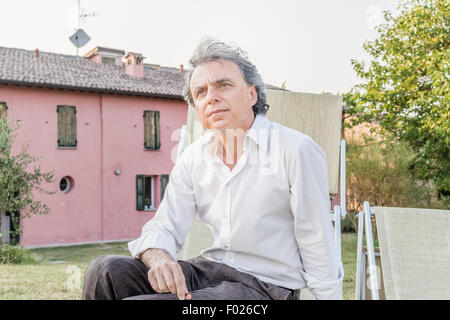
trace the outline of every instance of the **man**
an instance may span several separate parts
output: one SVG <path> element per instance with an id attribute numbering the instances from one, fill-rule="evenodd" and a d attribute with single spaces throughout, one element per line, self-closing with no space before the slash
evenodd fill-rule
<path id="1" fill-rule="evenodd" d="M 83 294 L 86 299 L 295 299 L 295 290 L 307 286 L 318 299 L 341 299 L 343 271 L 337 256 L 329 210 L 326 155 L 309 136 L 269 121 L 264 117 L 267 107 L 262 79 L 243 51 L 211 39 L 204 39 L 190 60 L 193 69 L 186 74 L 185 97 L 188 103 L 196 109 L 198 117 L 207 133 L 187 148 L 173 168 L 164 198 L 154 218 L 144 225 L 141 236 L 128 244 L 132 257 L 102 256 L 90 264 L 86 271 Z M 176 254 L 181 248 L 196 214 L 211 227 L 214 237 L 214 246 L 203 251 L 200 257 L 186 261 L 176 261 Z"/>

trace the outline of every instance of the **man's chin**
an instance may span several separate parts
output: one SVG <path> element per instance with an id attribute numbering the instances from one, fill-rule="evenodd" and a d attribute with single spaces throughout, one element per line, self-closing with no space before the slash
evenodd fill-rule
<path id="1" fill-rule="evenodd" d="M 224 119 L 223 120 L 219 120 L 213 121 L 214 122 L 208 124 L 209 126 L 208 130 L 209 129 L 218 130 L 223 130 L 232 128 L 231 127 L 230 123 L 228 120 Z"/>

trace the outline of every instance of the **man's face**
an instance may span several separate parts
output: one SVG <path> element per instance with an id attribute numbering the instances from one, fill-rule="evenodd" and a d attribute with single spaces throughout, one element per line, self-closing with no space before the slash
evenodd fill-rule
<path id="1" fill-rule="evenodd" d="M 227 60 L 219 60 L 205 63 L 195 68 L 191 78 L 190 87 L 199 120 L 206 129 L 236 129 L 240 128 L 246 130 L 250 128 L 254 118 L 252 107 L 257 101 L 257 94 L 255 86 L 248 86 L 239 68 L 234 62 Z"/>

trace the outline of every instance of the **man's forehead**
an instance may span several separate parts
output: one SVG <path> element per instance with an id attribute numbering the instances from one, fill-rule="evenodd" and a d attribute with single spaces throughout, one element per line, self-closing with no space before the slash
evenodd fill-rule
<path id="1" fill-rule="evenodd" d="M 238 66 L 234 62 L 227 60 L 217 60 L 204 63 L 196 67 L 193 72 L 190 83 L 192 87 L 204 84 L 207 82 L 215 82 L 219 80 L 227 79 L 236 80 L 243 79 L 242 74 Z"/>

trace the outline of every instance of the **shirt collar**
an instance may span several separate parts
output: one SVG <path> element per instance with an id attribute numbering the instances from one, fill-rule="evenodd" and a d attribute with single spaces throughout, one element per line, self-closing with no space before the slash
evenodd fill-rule
<path id="1" fill-rule="evenodd" d="M 260 114 L 257 114 L 251 128 L 250 129 L 247 133 L 247 137 L 251 138 L 257 145 L 264 149 L 264 151 L 267 151 L 268 147 L 269 138 L 270 130 L 270 121 L 264 116 Z"/>

